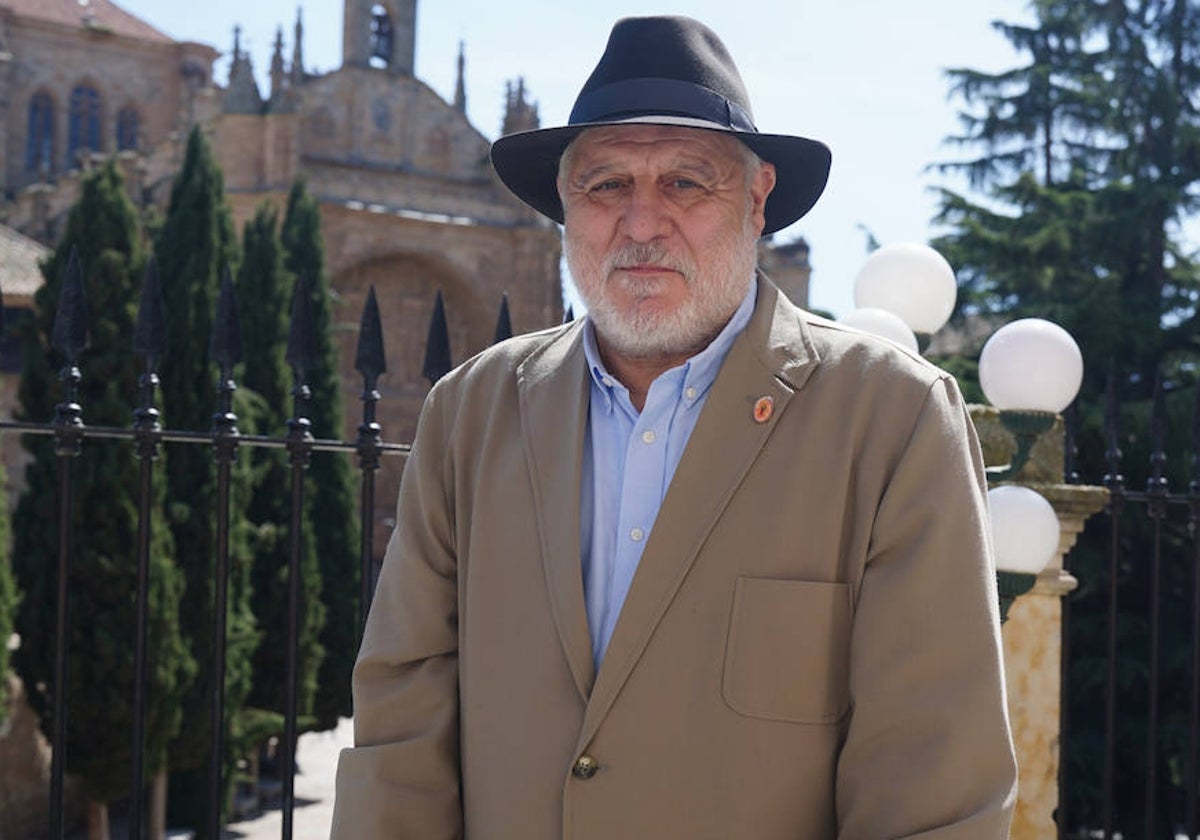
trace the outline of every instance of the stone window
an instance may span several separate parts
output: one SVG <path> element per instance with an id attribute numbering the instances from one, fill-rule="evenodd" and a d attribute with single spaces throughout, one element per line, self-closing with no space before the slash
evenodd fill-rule
<path id="1" fill-rule="evenodd" d="M 140 114 L 133 105 L 127 105 L 118 111 L 117 124 L 117 151 L 138 150 L 140 143 Z"/>
<path id="2" fill-rule="evenodd" d="M 51 170 L 53 165 L 54 132 L 54 102 L 47 92 L 38 92 L 31 98 L 28 113 L 28 128 L 26 140 L 25 169 L 30 172 L 47 171 Z"/>
<path id="3" fill-rule="evenodd" d="M 371 9 L 371 31 L 369 64 L 374 67 L 386 68 L 391 65 L 393 53 L 393 29 L 390 15 L 384 6 L 376 3 Z"/>
<path id="4" fill-rule="evenodd" d="M 102 119 L 100 94 L 95 88 L 85 83 L 77 86 L 72 90 L 68 116 L 68 160 L 71 166 L 77 164 L 77 154 L 86 151 L 102 151 Z"/>

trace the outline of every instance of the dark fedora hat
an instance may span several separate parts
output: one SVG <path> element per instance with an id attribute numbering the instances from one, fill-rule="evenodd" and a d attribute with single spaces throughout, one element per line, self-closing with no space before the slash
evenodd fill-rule
<path id="1" fill-rule="evenodd" d="M 830 150 L 821 142 L 801 137 L 759 133 L 754 123 L 745 86 L 728 51 L 715 33 L 701 22 L 681 16 L 623 18 L 615 24 L 601 59 L 580 92 L 566 126 L 515 133 L 501 137 L 492 145 L 491 156 L 496 173 L 515 196 L 560 224 L 565 216 L 556 185 L 560 156 L 573 139 L 589 127 L 629 123 L 679 125 L 729 133 L 776 167 L 777 181 L 766 203 L 764 234 L 772 233 L 796 221 L 812 207 L 826 185 L 830 163 Z"/>

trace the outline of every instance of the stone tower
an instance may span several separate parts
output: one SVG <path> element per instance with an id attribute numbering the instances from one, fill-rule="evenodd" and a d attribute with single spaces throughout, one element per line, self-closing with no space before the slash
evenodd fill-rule
<path id="1" fill-rule="evenodd" d="M 343 65 L 348 67 L 357 66 L 371 66 L 387 70 L 396 75 L 412 77 L 415 65 L 416 0 L 345 0 L 343 47 Z"/>

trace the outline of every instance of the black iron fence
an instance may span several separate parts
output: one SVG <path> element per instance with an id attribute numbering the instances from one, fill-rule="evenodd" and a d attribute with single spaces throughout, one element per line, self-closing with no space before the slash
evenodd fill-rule
<path id="1" fill-rule="evenodd" d="M 1200 391 L 1173 387 L 1159 376 L 1148 400 L 1122 407 L 1117 376 L 1109 376 L 1103 416 L 1079 459 L 1074 437 L 1077 423 L 1068 417 L 1067 480 L 1079 484 L 1078 464 L 1086 462 L 1088 483 L 1103 485 L 1110 493 L 1105 511 L 1089 523 L 1068 562 L 1081 587 L 1064 602 L 1060 793 L 1057 823 L 1059 838 L 1111 838 L 1156 840 L 1200 837 L 1197 766 L 1200 759 L 1200 538 Z M 1170 462 L 1168 452 L 1191 452 L 1191 456 Z"/>
<path id="2" fill-rule="evenodd" d="M 139 381 L 139 401 L 129 429 L 86 425 L 86 407 L 76 402 L 82 375 L 78 362 L 86 345 L 87 319 L 82 273 L 73 253 L 62 286 L 53 332 L 53 346 L 66 360 L 60 374 L 64 394 L 50 423 L 0 421 L 0 431 L 54 436 L 59 473 L 59 500 L 55 656 L 51 711 L 53 724 L 49 822 L 51 838 L 65 837 L 64 779 L 66 774 L 69 667 L 66 642 L 71 619 L 70 583 L 76 522 L 72 465 L 88 440 L 106 439 L 132 440 L 140 464 L 137 545 L 137 580 L 129 838 L 144 837 L 145 748 L 148 674 L 147 633 L 154 462 L 165 444 L 211 446 L 216 469 L 216 581 L 212 633 L 211 743 L 206 837 L 221 836 L 224 756 L 228 725 L 224 705 L 224 688 L 231 510 L 231 468 L 240 447 L 283 448 L 289 453 L 291 512 L 289 547 L 284 733 L 280 741 L 282 838 L 291 838 L 293 830 L 300 593 L 300 568 L 305 471 L 312 452 L 325 451 L 357 454 L 363 521 L 360 549 L 361 599 L 359 621 L 364 623 L 373 588 L 373 532 L 370 515 L 375 506 L 375 478 L 383 457 L 407 454 L 408 446 L 384 442 L 376 414 L 378 379 L 386 370 L 381 323 L 374 288 L 370 290 L 361 318 L 355 365 L 363 380 L 362 418 L 356 442 L 313 438 L 306 415 L 310 396 L 305 376 L 316 363 L 308 291 L 302 277 L 294 290 L 286 359 L 293 372 L 293 410 L 285 437 L 240 434 L 232 408 L 234 367 L 241 359 L 241 340 L 231 277 L 226 273 L 221 285 L 209 355 L 220 371 L 212 427 L 206 432 L 162 429 L 154 399 L 160 383 L 156 369 L 165 349 L 165 320 L 160 282 L 153 264 L 146 270 L 132 349 L 146 364 Z"/>

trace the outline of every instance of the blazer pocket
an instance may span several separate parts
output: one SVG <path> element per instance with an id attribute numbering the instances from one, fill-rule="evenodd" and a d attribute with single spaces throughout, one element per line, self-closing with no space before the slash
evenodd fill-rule
<path id="1" fill-rule="evenodd" d="M 850 586 L 843 583 L 822 583 L 793 580 L 739 577 L 736 584 L 726 648 L 722 684 L 723 701 L 734 711 L 750 717 L 798 723 L 832 723 L 842 718 L 849 708 L 848 663 L 852 612 Z"/>

